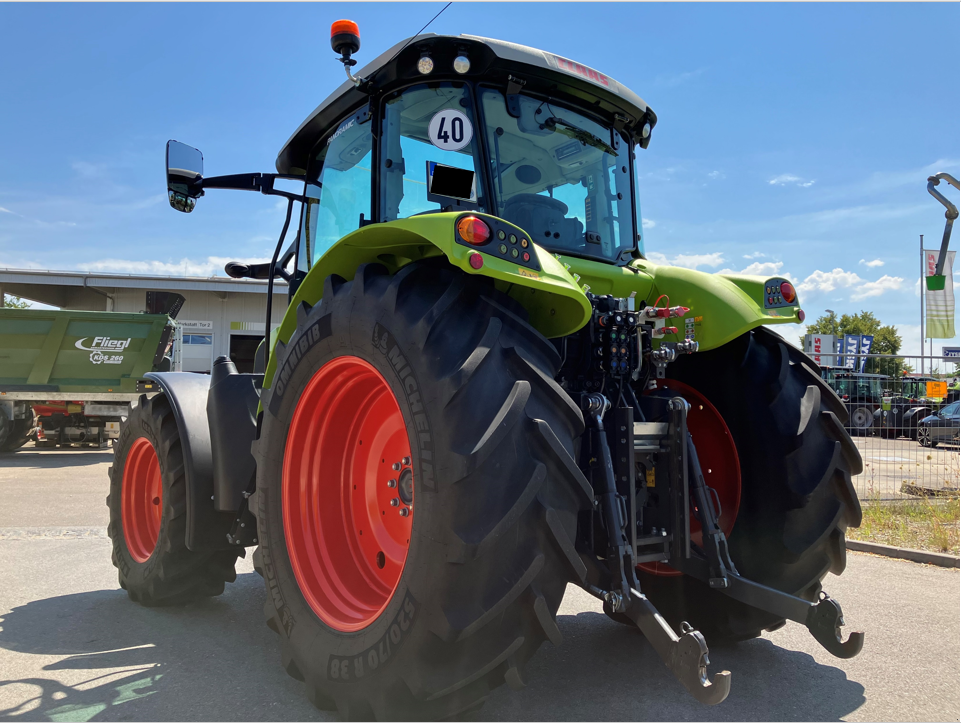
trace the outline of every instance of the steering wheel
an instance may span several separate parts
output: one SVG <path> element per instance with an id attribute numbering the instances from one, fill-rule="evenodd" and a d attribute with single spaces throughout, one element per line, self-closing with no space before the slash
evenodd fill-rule
<path id="1" fill-rule="evenodd" d="M 505 209 L 516 204 L 527 204 L 535 206 L 540 206 L 553 212 L 566 216 L 569 210 L 568 205 L 559 200 L 551 197 L 528 193 L 523 193 L 512 196 L 505 205 Z"/>

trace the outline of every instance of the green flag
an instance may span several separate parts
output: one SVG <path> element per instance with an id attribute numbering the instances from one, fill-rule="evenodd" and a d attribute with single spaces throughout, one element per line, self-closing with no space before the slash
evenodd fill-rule
<path id="1" fill-rule="evenodd" d="M 926 327 L 925 338 L 953 338 L 955 334 L 955 300 L 953 290 L 953 271 L 956 251 L 948 251 L 944 268 L 945 281 L 944 288 L 940 290 L 923 289 L 925 294 L 926 314 Z M 940 251 L 924 250 L 926 276 L 934 275 Z"/>

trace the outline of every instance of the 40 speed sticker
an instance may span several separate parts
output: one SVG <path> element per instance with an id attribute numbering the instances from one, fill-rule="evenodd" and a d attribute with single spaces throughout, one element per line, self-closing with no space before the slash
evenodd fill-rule
<path id="1" fill-rule="evenodd" d="M 391 656 L 409 635 L 416 611 L 416 604 L 408 591 L 402 606 L 387 631 L 376 643 L 360 654 L 353 656 L 330 656 L 326 676 L 331 680 L 349 681 L 361 678 L 387 663 Z"/>
<path id="2" fill-rule="evenodd" d="M 430 142 L 436 147 L 442 150 L 453 151 L 461 150 L 469 144 L 472 138 L 473 129 L 470 121 L 466 114 L 456 109 L 445 109 L 435 114 L 431 119 L 428 130 Z"/>

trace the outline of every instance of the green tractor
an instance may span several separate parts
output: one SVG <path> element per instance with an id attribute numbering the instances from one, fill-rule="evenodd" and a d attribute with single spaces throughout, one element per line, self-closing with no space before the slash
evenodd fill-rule
<path id="1" fill-rule="evenodd" d="M 241 374 L 222 356 L 209 377 L 182 373 L 148 374 L 157 391 L 143 396 L 122 430 L 111 472 L 110 533 L 122 588 L 144 605 L 178 604 L 221 593 L 248 546 L 266 587 L 265 622 L 278 634 L 281 663 L 315 705 L 353 719 L 446 718 L 478 707 L 496 686 L 524 686 L 526 664 L 544 641 L 562 644 L 556 614 L 569 582 L 595 596 L 613 621 L 640 629 L 678 680 L 699 702 L 719 704 L 730 691 L 730 672 L 709 675 L 707 640 L 740 642 L 795 620 L 835 656 L 852 657 L 863 647 L 861 632 L 843 639 L 841 606 L 821 590 L 822 578 L 845 568 L 845 530 L 862 519 L 852 480 L 862 462 L 845 426 L 848 412 L 809 358 L 769 330 L 770 325 L 803 321 L 797 294 L 788 279 L 708 274 L 649 262 L 643 254 L 634 153 L 648 146 L 657 117 L 639 97 L 607 75 L 552 53 L 482 37 L 422 34 L 398 44 L 354 74 L 360 39 L 355 23 L 337 21 L 331 39 L 349 78 L 304 121 L 279 152 L 276 173 L 204 177 L 201 152 L 172 140 L 167 149 L 169 199 L 175 209 L 189 213 L 209 188 L 253 190 L 287 199 L 287 219 L 270 263 L 226 265 L 230 276 L 286 280 L 290 303 L 280 327 L 266 335 L 257 374 Z"/>

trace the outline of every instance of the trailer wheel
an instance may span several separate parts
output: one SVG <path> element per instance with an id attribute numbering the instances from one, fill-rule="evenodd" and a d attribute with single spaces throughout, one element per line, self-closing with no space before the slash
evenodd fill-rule
<path id="1" fill-rule="evenodd" d="M 254 446 L 259 478 L 251 506 L 258 518 L 259 560 L 268 595 L 265 611 L 268 625 L 280 635 L 282 664 L 290 675 L 305 682 L 308 698 L 318 707 L 337 710 L 347 719 L 447 718 L 477 706 L 499 684 L 524 685 L 524 665 L 544 640 L 560 643 L 555 617 L 567 583 L 586 573 L 573 547 L 578 511 L 589 506 L 592 492 L 574 462 L 574 441 L 583 431 L 582 415 L 553 379 L 561 360 L 553 346 L 526 322 L 526 312 L 485 278 L 469 276 L 443 262 L 415 262 L 392 276 L 380 265 L 360 266 L 352 282 L 328 276 L 320 304 L 297 308 L 297 330 L 275 353 L 278 371 L 265 395 L 262 434 Z"/>
<path id="2" fill-rule="evenodd" d="M 186 547 L 186 487 L 180 434 L 168 400 L 163 393 L 149 399 L 143 394 L 124 423 L 114 451 L 114 464 L 109 468 L 110 490 L 107 500 L 110 516 L 108 535 L 112 540 L 112 562 L 118 569 L 119 583 L 133 601 L 149 606 L 184 604 L 199 598 L 221 595 L 226 583 L 236 580 L 235 563 L 239 553 L 233 551 L 193 552 Z"/>
<path id="3" fill-rule="evenodd" d="M 30 441 L 29 432 L 37 426 L 36 415 L 31 411 L 31 418 L 10 420 L 0 411 L 0 453 L 12 453 Z"/>
<path id="4" fill-rule="evenodd" d="M 814 601 L 828 572 L 840 574 L 845 566 L 845 529 L 861 524 L 861 508 L 850 478 L 862 470 L 861 456 L 843 426 L 847 416 L 844 404 L 820 378 L 813 361 L 762 326 L 720 348 L 683 358 L 669 369 L 670 375 L 704 395 L 722 416 L 734 440 L 741 472 L 740 500 L 728 539 L 731 556 L 740 574 L 752 580 Z M 783 624 L 784 620 L 736 601 L 690 577 L 657 574 L 638 568 L 640 586 L 675 629 L 685 620 L 704 633 L 709 642 L 749 639 Z"/>

